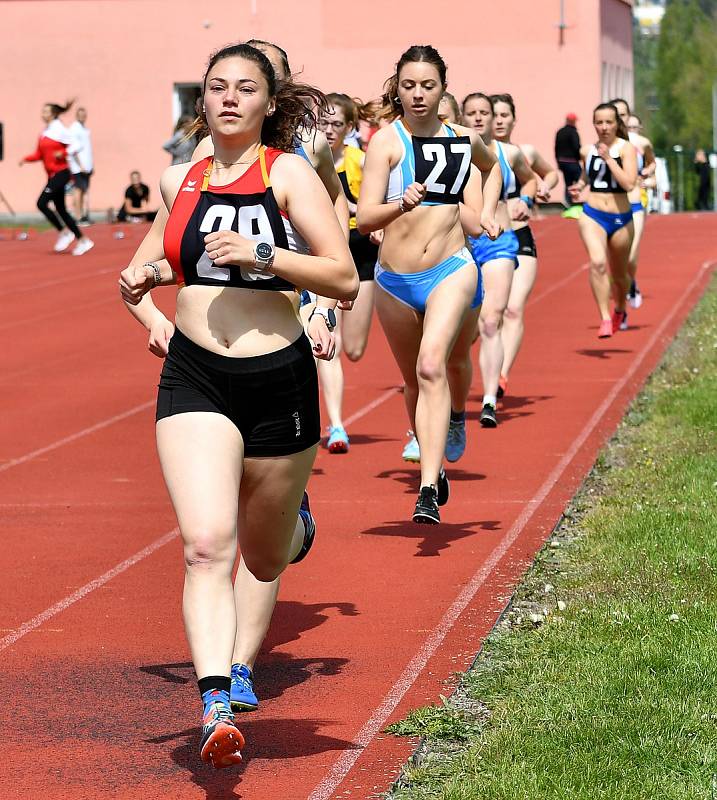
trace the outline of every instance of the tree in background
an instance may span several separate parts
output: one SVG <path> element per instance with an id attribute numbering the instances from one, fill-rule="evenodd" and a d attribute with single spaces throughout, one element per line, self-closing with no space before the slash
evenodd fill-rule
<path id="1" fill-rule="evenodd" d="M 712 85 L 717 79 L 717 0 L 670 0 L 662 21 L 657 47 L 654 78 L 658 109 L 651 115 L 648 133 L 658 150 L 666 151 L 678 142 L 691 152 L 700 147 L 710 148 L 712 140 Z"/>

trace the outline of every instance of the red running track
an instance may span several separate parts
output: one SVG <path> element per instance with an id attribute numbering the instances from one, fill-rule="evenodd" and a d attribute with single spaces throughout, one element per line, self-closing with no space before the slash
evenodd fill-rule
<path id="1" fill-rule="evenodd" d="M 66 800 L 184 798 L 367 798 L 388 788 L 413 744 L 380 733 L 387 723 L 449 691 L 452 673 L 467 667 L 519 580 L 643 381 L 706 285 L 717 240 L 717 214 L 649 218 L 640 274 L 646 304 L 630 315 L 631 329 L 606 341 L 596 339 L 597 321 L 575 223 L 550 217 L 535 225 L 542 265 L 527 317 L 528 335 L 495 431 L 480 430 L 478 379 L 469 409 L 469 444 L 465 457 L 449 470 L 453 493 L 439 528 L 407 523 L 416 496 L 418 469 L 400 460 L 407 425 L 395 367 L 377 325 L 362 363 L 346 366 L 346 409 L 353 448 L 347 457 L 320 453 L 310 487 L 319 531 L 312 557 L 286 572 L 274 622 L 256 674 L 261 710 L 239 719 L 247 740 L 243 767 L 218 773 L 201 764 L 197 755 L 199 702 L 179 616 L 183 566 L 172 512 L 160 474 L 153 442 L 153 394 L 161 363 L 145 351 L 145 335 L 119 304 L 115 278 L 144 231 L 129 226 L 125 240 L 115 241 L 108 228 L 93 228 L 96 250 L 83 258 L 50 255 L 51 235 L 24 242 L 0 242 L 0 379 L 3 397 L 0 424 L 0 510 L 4 545 L 0 558 L 0 646 L 3 689 L 0 797 Z M 171 307 L 171 290 L 159 295 Z"/>

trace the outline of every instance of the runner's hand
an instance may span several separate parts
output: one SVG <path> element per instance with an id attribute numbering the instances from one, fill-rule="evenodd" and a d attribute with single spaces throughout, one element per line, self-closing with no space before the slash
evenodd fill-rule
<path id="1" fill-rule="evenodd" d="M 130 266 L 121 271 L 119 282 L 120 290 L 123 300 L 131 305 L 137 305 L 145 294 L 149 292 L 154 286 L 154 272 L 151 267 L 143 266 Z"/>
<path id="2" fill-rule="evenodd" d="M 540 181 L 538 187 L 536 194 L 536 200 L 543 202 L 549 202 L 551 190 L 547 186 L 547 185 L 544 181 Z"/>
<path id="3" fill-rule="evenodd" d="M 157 357 L 164 358 L 168 352 L 169 341 L 174 332 L 174 325 L 163 314 L 158 313 L 150 325 L 149 332 L 148 349 Z"/>
<path id="4" fill-rule="evenodd" d="M 313 354 L 318 359 L 327 360 L 331 360 L 335 353 L 336 346 L 334 333 L 328 331 L 324 318 L 319 314 L 314 314 L 309 321 L 307 332 L 313 344 Z"/>
<path id="5" fill-rule="evenodd" d="M 530 210 L 525 202 L 520 199 L 514 206 L 511 215 L 511 219 L 518 221 L 525 221 L 530 219 Z"/>
<path id="6" fill-rule="evenodd" d="M 597 151 L 598 155 L 603 161 L 607 161 L 611 158 L 609 148 L 605 143 L 601 142 L 597 145 Z"/>
<path id="7" fill-rule="evenodd" d="M 215 265 L 234 265 L 247 268 L 255 268 L 254 248 L 256 243 L 252 240 L 247 239 L 233 231 L 218 231 L 206 235 L 204 239 L 206 252 Z"/>
<path id="8" fill-rule="evenodd" d="M 371 242 L 376 245 L 380 245 L 382 243 L 384 236 L 384 229 L 379 229 L 375 231 L 372 231 L 369 235 Z"/>
<path id="9" fill-rule="evenodd" d="M 427 193 L 427 188 L 425 184 L 414 182 L 407 187 L 402 198 L 403 206 L 405 212 L 409 212 L 418 206 L 423 200 Z"/>
<path id="10" fill-rule="evenodd" d="M 485 214 L 481 214 L 480 225 L 491 240 L 495 240 L 503 233 L 503 229 L 493 216 L 491 217 Z"/>
<path id="11" fill-rule="evenodd" d="M 572 201 L 578 203 L 581 193 L 585 187 L 585 183 L 581 180 L 573 184 L 568 187 L 568 192 L 570 197 Z"/>

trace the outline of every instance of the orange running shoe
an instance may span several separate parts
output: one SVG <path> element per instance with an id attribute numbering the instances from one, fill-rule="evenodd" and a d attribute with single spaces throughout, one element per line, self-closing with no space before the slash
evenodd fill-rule
<path id="1" fill-rule="evenodd" d="M 214 701 L 208 708 L 203 719 L 203 730 L 200 745 L 200 755 L 202 760 L 218 769 L 224 768 L 236 765 L 242 762 L 241 749 L 245 743 L 244 737 L 234 723 L 234 716 L 226 704 Z"/>
<path id="2" fill-rule="evenodd" d="M 613 334 L 613 320 L 602 320 L 600 325 L 598 334 L 598 338 L 610 338 Z"/>

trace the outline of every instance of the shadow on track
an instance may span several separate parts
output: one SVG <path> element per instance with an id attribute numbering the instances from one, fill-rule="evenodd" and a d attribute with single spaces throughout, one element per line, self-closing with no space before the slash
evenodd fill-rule
<path id="1" fill-rule="evenodd" d="M 366 530 L 364 534 L 379 536 L 388 536 L 420 539 L 415 557 L 432 557 L 439 556 L 442 550 L 447 549 L 452 542 L 471 536 L 476 536 L 482 531 L 495 531 L 500 529 L 501 524 L 499 520 L 468 521 L 461 523 L 442 523 L 438 525 L 420 525 L 404 519 L 389 522 L 383 526 L 379 526 Z"/>
<path id="2" fill-rule="evenodd" d="M 602 360 L 610 360 L 613 355 L 626 354 L 632 353 L 634 351 L 617 348 L 585 348 L 574 351 L 579 355 Z"/>
<path id="3" fill-rule="evenodd" d="M 219 770 L 203 763 L 199 757 L 200 726 L 146 740 L 146 744 L 159 745 L 181 741 L 170 753 L 171 759 L 182 769 L 190 772 L 192 781 L 206 793 L 206 800 L 232 800 L 243 796 L 238 790 L 242 775 L 255 762 L 300 758 L 328 752 L 354 749 L 356 745 L 347 741 L 323 735 L 317 732 L 325 725 L 332 722 L 315 719 L 260 719 L 252 720 L 240 715 L 237 722 L 247 741 L 243 753 L 245 761 L 237 767 Z"/>

